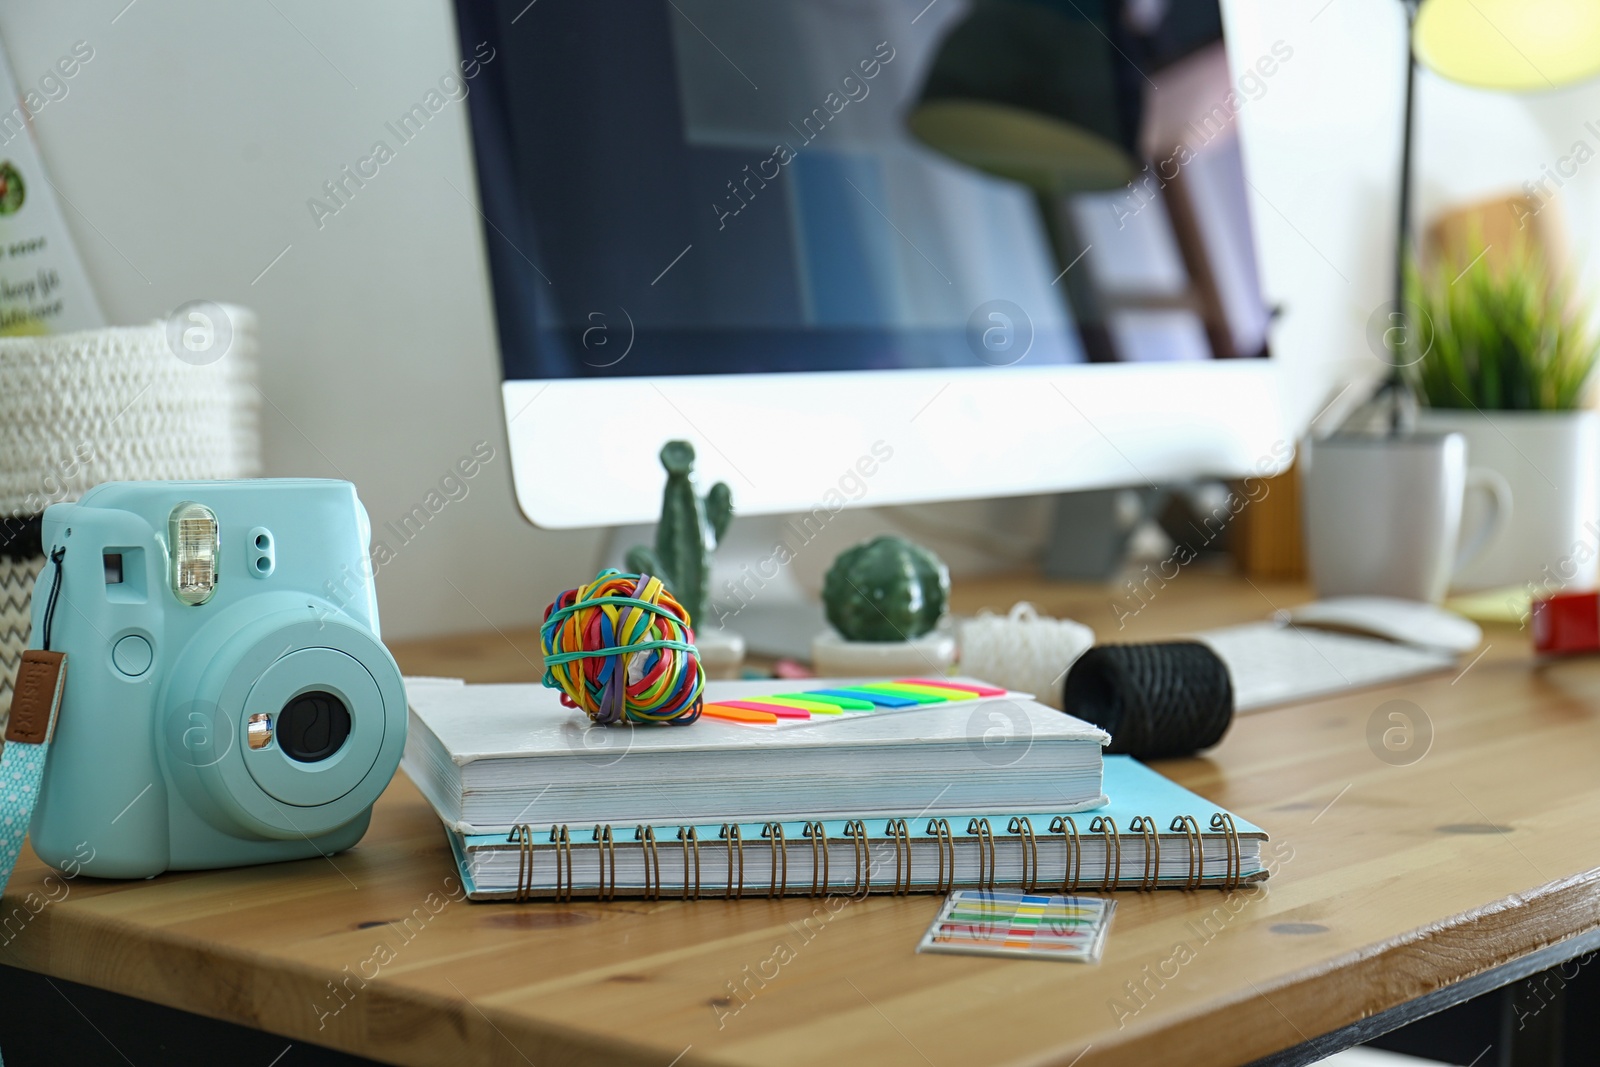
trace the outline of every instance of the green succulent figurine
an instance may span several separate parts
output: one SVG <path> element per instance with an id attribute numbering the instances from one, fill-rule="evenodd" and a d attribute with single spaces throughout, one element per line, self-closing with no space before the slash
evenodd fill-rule
<path id="1" fill-rule="evenodd" d="M 727 530 L 732 516 L 731 491 L 725 482 L 714 485 L 703 499 L 696 494 L 692 477 L 695 455 L 693 446 L 687 441 L 668 441 L 658 454 L 667 475 L 654 549 L 639 545 L 627 552 L 626 563 L 631 571 L 659 576 L 688 615 L 691 627 L 699 624 L 709 603 L 711 582 L 711 554 Z"/>
<path id="2" fill-rule="evenodd" d="M 824 577 L 823 596 L 828 621 L 848 640 L 866 642 L 899 642 L 912 640 L 933 630 L 946 608 L 950 585 L 948 568 L 933 552 L 900 537 L 886 535 L 855 546 L 840 554 Z"/>

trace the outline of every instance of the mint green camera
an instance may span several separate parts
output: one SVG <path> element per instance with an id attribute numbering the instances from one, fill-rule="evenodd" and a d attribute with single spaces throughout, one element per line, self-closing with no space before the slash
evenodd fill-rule
<path id="1" fill-rule="evenodd" d="M 368 548 L 370 523 L 351 483 L 319 478 L 246 481 L 105 483 L 44 513 L 42 539 L 48 557 L 66 551 L 38 577 L 33 605 L 34 646 L 39 648 L 50 590 L 59 582 L 50 647 L 68 654 L 62 705 L 30 831 L 34 851 L 47 863 L 106 878 L 144 878 L 170 869 L 203 869 L 328 855 L 353 846 L 366 831 L 372 805 L 396 771 L 404 744 L 407 714 L 401 674 L 381 640 Z"/>

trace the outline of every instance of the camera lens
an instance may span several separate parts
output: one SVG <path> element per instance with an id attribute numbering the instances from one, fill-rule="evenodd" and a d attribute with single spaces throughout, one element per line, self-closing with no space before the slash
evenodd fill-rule
<path id="1" fill-rule="evenodd" d="M 338 751 L 350 733 L 351 721 L 349 710 L 341 699 L 329 692 L 318 690 L 300 694 L 286 703 L 277 717 L 276 738 L 284 753 L 296 761 L 308 763 L 324 760 Z"/>

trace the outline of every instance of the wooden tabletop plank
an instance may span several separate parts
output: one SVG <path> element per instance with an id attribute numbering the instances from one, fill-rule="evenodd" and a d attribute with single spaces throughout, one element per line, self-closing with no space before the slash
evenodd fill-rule
<path id="1" fill-rule="evenodd" d="M 383 796 L 365 841 L 334 858 L 114 884 L 52 875 L 26 851 L 0 913 L 0 961 L 399 1064 L 740 1064 L 1139 1064 L 1165 1058 L 1203 1066 L 1247 1062 L 1587 931 L 1600 923 L 1600 663 L 1580 660 L 1537 666 L 1514 627 L 1491 631 L 1489 652 L 1466 671 L 1240 718 L 1221 745 L 1201 757 L 1162 763 L 1164 773 L 1269 830 L 1270 882 L 1236 891 L 1122 893 L 1101 965 L 914 954 L 940 898 L 467 904 L 436 816 L 402 774 Z M 1257 617 L 1306 597 L 1297 587 L 1250 585 L 1195 572 L 1170 583 L 1132 616 L 1116 591 L 1006 579 L 956 588 L 957 610 L 1004 609 L 1017 597 L 1092 623 L 1104 639 L 1139 639 Z M 529 681 L 536 673 L 531 630 L 403 645 L 394 650 L 408 672 Z M 1393 702 L 1433 733 L 1427 754 L 1411 763 L 1382 760 L 1368 733 Z"/>

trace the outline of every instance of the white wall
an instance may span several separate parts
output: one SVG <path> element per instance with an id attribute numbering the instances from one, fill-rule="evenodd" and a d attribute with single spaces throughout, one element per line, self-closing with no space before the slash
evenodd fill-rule
<path id="1" fill-rule="evenodd" d="M 260 312 L 268 472 L 344 476 L 357 483 L 377 527 L 407 511 L 481 439 L 498 452 L 462 501 L 450 505 L 379 574 L 389 636 L 533 623 L 554 591 L 591 574 L 599 559 L 599 535 L 535 531 L 515 511 L 502 441 L 492 323 L 472 194 L 463 104 L 451 104 L 319 230 L 305 204 L 343 166 L 364 155 L 383 129 L 455 64 L 454 32 L 446 0 L 322 4 L 301 0 L 220 4 L 178 0 L 99 0 L 78 4 L 0 6 L 0 38 L 21 83 L 32 82 L 79 38 L 91 42 L 96 56 L 37 119 L 36 134 L 105 311 L 116 322 L 141 322 L 197 297 L 246 303 Z M 1388 296 L 1402 27 L 1398 0 L 1233 0 L 1227 4 L 1234 61 L 1247 63 L 1281 39 L 1295 50 L 1243 114 L 1268 288 L 1287 310 L 1275 347 L 1291 368 L 1285 399 L 1302 424 L 1354 373 L 1379 370 L 1363 339 L 1367 316 Z M 1600 87 L 1518 100 L 1423 80 L 1420 189 L 1423 207 L 1521 185 L 1584 136 L 1583 120 L 1600 117 Z M 1600 227 L 1600 162 L 1583 169 L 1564 195 L 1580 259 Z"/>
<path id="2" fill-rule="evenodd" d="M 1290 0 L 1237 0 L 1226 4 L 1230 64 L 1237 70 L 1251 67 L 1276 46 L 1292 53 L 1242 106 L 1240 119 L 1248 178 L 1254 188 L 1251 203 L 1268 299 L 1283 311 L 1273 335 L 1273 349 L 1295 372 L 1287 376 L 1285 399 L 1294 424 L 1305 425 L 1354 374 L 1376 374 L 1381 368 L 1365 342 L 1365 324 L 1372 310 L 1389 297 L 1400 134 L 1399 122 L 1403 67 L 1403 18 L 1399 0 Z M 1359 400 L 1360 387 L 1346 393 L 1345 403 Z"/>
<path id="3" fill-rule="evenodd" d="M 498 367 L 475 209 L 455 191 L 472 197 L 464 103 L 452 103 L 319 230 L 305 204 L 342 167 L 366 155 L 386 124 L 423 96 L 457 61 L 449 8 L 444 0 L 336 5 L 290 0 L 222 4 L 175 0 L 81 4 L 0 6 L 0 36 L 20 84 L 33 81 L 78 38 L 90 41 L 96 55 L 38 117 L 35 130 L 46 164 L 70 205 L 63 209 L 109 319 L 142 322 L 201 296 L 251 305 L 260 315 L 267 472 L 345 477 L 357 484 L 377 530 L 410 510 L 480 440 L 491 442 L 497 457 L 378 576 L 387 636 L 533 622 L 558 589 L 594 572 L 598 536 L 537 531 L 513 507 L 499 406 Z M 263 276 L 256 278 L 287 245 L 290 250 Z"/>

